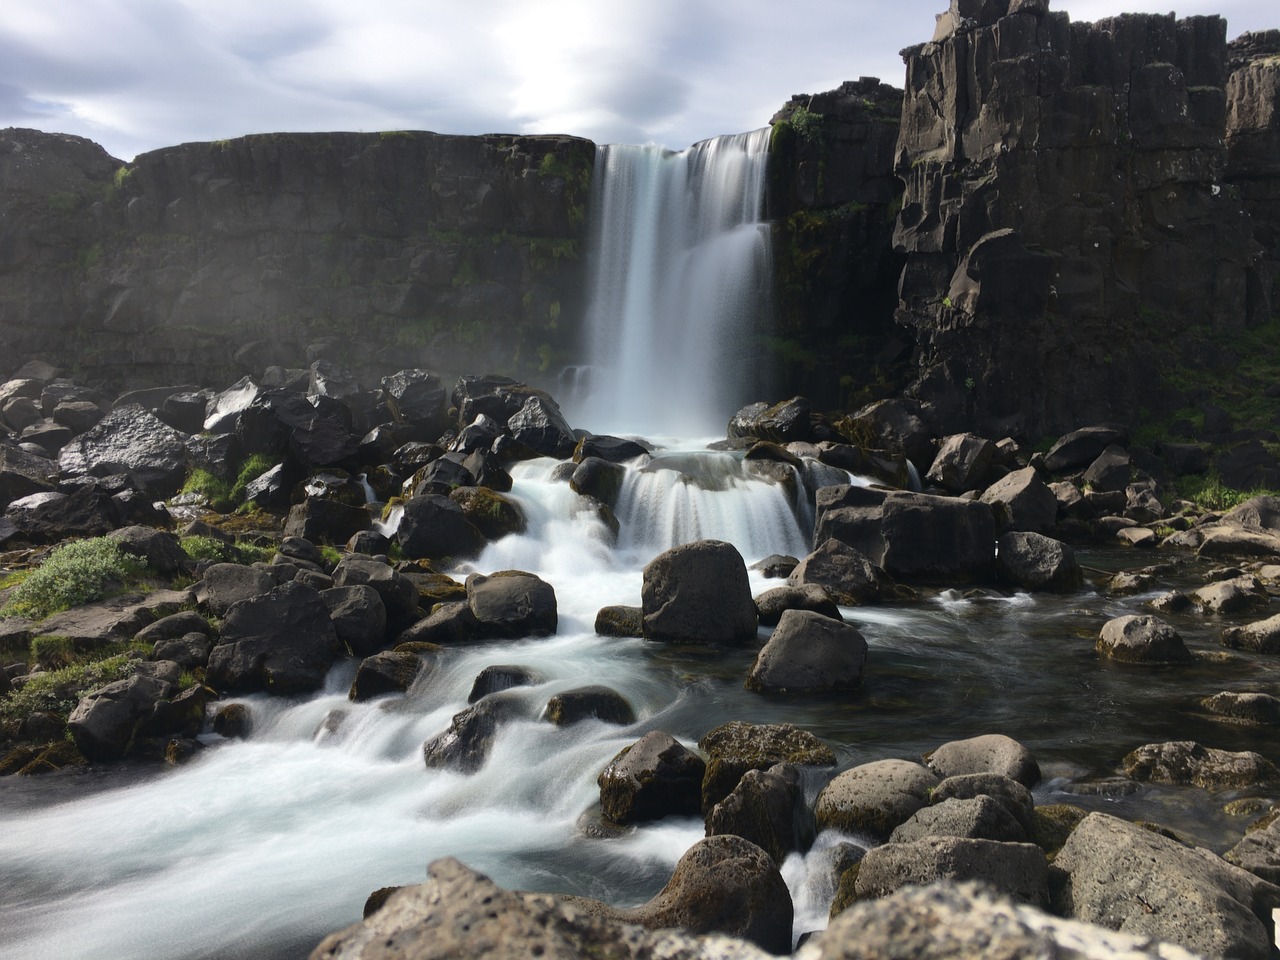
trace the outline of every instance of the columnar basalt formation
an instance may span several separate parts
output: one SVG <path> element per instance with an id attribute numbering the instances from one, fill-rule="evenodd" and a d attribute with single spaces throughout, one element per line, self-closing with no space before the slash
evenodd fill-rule
<path id="1" fill-rule="evenodd" d="M 890 249 L 894 219 L 903 189 L 892 171 L 901 110 L 902 90 L 873 78 L 862 78 L 825 93 L 796 95 L 773 117 L 767 211 L 773 223 L 773 252 L 778 327 L 772 345 L 785 382 L 794 385 L 821 406 L 847 405 L 859 398 L 854 391 L 871 385 L 907 347 L 899 340 L 897 350 L 884 348 L 899 335 L 892 322 L 896 282 L 903 260 Z"/>
<path id="2" fill-rule="evenodd" d="M 126 166 L 82 139 L 12 129 L 0 132 L 0 332 L 11 371 L 33 356 L 76 367 L 81 376 L 127 385 L 227 379 L 274 364 L 295 368 L 328 358 L 356 371 L 425 364 L 446 373 L 495 368 L 528 375 L 555 363 L 572 341 L 568 320 L 580 313 L 581 262 L 594 144 L 573 137 L 449 136 L 426 133 L 257 135 L 229 141 L 184 144 L 142 155 Z"/>
<path id="3" fill-rule="evenodd" d="M 1125 15 L 1091 24 L 1073 23 L 1042 0 L 953 0 L 930 42 L 903 51 L 908 73 L 895 171 L 907 187 L 894 238 L 895 248 L 907 255 L 896 318 L 917 337 L 919 366 L 913 390 L 939 417 L 944 430 L 974 427 L 991 434 L 1021 431 L 1034 434 L 1110 418 L 1131 420 L 1168 402 L 1161 367 L 1178 362 L 1213 363 L 1216 343 L 1269 316 L 1260 249 L 1235 188 L 1225 179 L 1228 60 L 1225 23 L 1221 18 Z"/>
<path id="4" fill-rule="evenodd" d="M 1227 88 L 1226 151 L 1226 180 L 1238 189 L 1243 206 L 1253 220 L 1255 236 L 1268 252 L 1263 278 L 1263 293 L 1269 297 L 1273 312 L 1280 304 L 1280 29 L 1244 34 L 1229 44 L 1230 72 Z"/>

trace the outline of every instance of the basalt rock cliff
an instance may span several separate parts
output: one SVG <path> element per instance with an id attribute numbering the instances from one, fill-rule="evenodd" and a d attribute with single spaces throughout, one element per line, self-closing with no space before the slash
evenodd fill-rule
<path id="1" fill-rule="evenodd" d="M 567 347 L 561 317 L 579 313 L 583 243 L 594 144 L 571 137 L 448 136 L 426 133 L 257 135 L 224 142 L 184 144 L 142 155 L 126 166 L 83 139 L 12 128 L 0 133 L 0 336 L 8 374 L 29 358 L 50 360 L 83 378 L 126 387 L 185 382 L 222 383 L 272 364 L 301 368 L 318 359 L 336 360 L 358 374 L 421 365 L 449 374 L 480 368 L 531 374 L 562 359 Z"/>

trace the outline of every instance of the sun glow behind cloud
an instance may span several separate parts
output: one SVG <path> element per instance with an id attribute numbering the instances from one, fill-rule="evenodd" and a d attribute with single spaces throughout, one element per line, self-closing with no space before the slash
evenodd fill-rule
<path id="1" fill-rule="evenodd" d="M 570 133 L 602 141 L 656 141 L 680 148 L 697 139 L 759 127 L 794 93 L 815 93 L 866 74 L 901 85 L 900 48 L 927 39 L 946 0 L 795 0 L 784 7 L 770 0 L 669 0 L 603 4 L 580 0 L 371 0 L 361 5 L 339 0 L 6 0 L 0 23 L 0 125 L 23 125 L 92 137 L 119 157 L 185 140 L 225 138 L 260 131 L 422 129 L 459 133 L 503 132 Z M 1229 34 L 1280 25 L 1272 0 L 1197 0 L 1179 5 L 1180 16 L 1220 11 L 1230 19 Z M 1074 0 L 1066 7 L 1075 19 L 1097 19 L 1126 9 L 1165 12 L 1169 0 Z"/>

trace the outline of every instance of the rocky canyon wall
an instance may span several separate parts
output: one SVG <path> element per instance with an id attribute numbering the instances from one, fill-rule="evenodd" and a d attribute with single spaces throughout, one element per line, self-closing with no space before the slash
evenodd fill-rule
<path id="1" fill-rule="evenodd" d="M 1042 0 L 954 0 L 930 42 L 904 51 L 907 75 L 895 170 L 906 186 L 893 247 L 906 255 L 896 319 L 917 338 L 918 362 L 913 390 L 947 428 L 1036 435 L 1099 420 L 1139 421 L 1177 402 L 1174 372 L 1180 365 L 1223 366 L 1233 336 L 1269 318 L 1275 293 L 1264 230 L 1245 211 L 1274 214 L 1274 123 L 1245 104 L 1275 74 L 1264 60 L 1230 75 L 1225 21 L 1218 17 L 1126 15 L 1092 24 L 1073 23 Z"/>
<path id="2" fill-rule="evenodd" d="M 427 133 L 258 135 L 224 142 L 187 144 L 144 154 L 127 166 L 81 139 L 12 129 L 0 132 L 0 341 L 5 347 L 0 373 L 8 374 L 30 358 L 50 360 L 82 378 L 125 387 L 184 382 L 219 383 L 273 364 L 296 368 L 324 358 L 371 376 L 418 364 L 450 375 L 481 370 L 534 376 L 563 362 L 573 338 L 567 319 L 579 315 L 586 217 L 594 144 L 571 137 L 446 136 Z"/>

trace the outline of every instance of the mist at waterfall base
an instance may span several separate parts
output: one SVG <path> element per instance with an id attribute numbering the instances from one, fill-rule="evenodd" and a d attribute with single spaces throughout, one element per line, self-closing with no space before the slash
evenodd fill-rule
<path id="1" fill-rule="evenodd" d="M 421 883 L 432 859 L 452 855 L 508 888 L 588 895 L 623 907 L 645 901 L 662 887 L 679 857 L 704 834 L 700 819 L 671 818 L 603 839 L 580 830 L 578 820 L 598 800 L 597 776 L 617 752 L 651 730 L 665 730 L 689 746 L 723 722 L 794 723 L 833 746 L 842 768 L 886 757 L 916 758 L 948 740 L 988 733 L 1013 735 L 1033 749 L 1047 777 L 1035 797 L 1164 822 L 1195 842 L 1221 852 L 1241 826 L 1222 812 L 1223 799 L 1189 787 L 1098 788 L 1125 752 L 1145 742 L 1192 738 L 1226 749 L 1258 749 L 1256 733 L 1216 724 L 1193 708 L 1199 697 L 1223 689 L 1268 689 L 1280 670 L 1245 658 L 1210 658 L 1178 670 L 1137 672 L 1100 663 L 1092 649 L 1101 621 L 1139 609 L 1149 595 L 1114 600 L 1088 590 L 1065 597 L 923 591 L 916 602 L 843 610 L 871 646 L 864 686 L 854 695 L 760 696 L 742 687 L 759 644 L 723 650 L 596 636 L 594 616 L 605 604 L 639 604 L 644 564 L 666 547 L 704 537 L 732 542 L 749 564 L 775 552 L 803 556 L 810 548 L 812 514 L 804 482 L 781 483 L 735 454 L 669 441 L 628 465 L 617 505 L 618 540 L 543 459 L 514 465 L 512 497 L 528 517 L 528 531 L 499 540 L 453 574 L 519 569 L 535 572 L 555 587 L 560 623 L 555 637 L 451 647 L 407 695 L 351 704 L 346 695 L 356 665 L 340 663 L 319 695 L 295 698 L 245 697 L 254 725 L 245 742 L 204 735 L 207 748 L 182 767 L 159 771 L 127 765 L 74 774 L 0 780 L 0 958 L 291 958 L 305 956 L 323 935 L 357 920 L 367 894 L 385 885 Z M 714 291 L 672 299 L 655 279 L 673 270 L 696 286 L 694 227 L 667 222 L 703 205 L 637 192 L 631 233 L 612 239 L 634 268 L 597 258 L 599 296 L 617 297 L 620 323 L 600 332 L 593 364 L 598 408 L 587 404 L 573 423 L 601 432 L 719 434 L 734 406 L 697 378 L 712 365 L 703 349 L 734 341 L 732 309 L 722 331 L 695 344 L 679 339 L 710 313 L 674 313 L 685 302 L 726 302 Z M 471 776 L 423 766 L 422 743 L 447 728 L 483 667 L 511 663 L 535 670 L 541 682 L 509 692 L 528 703 L 528 717 L 502 726 L 486 764 Z M 731 139 L 699 147 L 701 160 L 644 148 L 608 148 L 601 162 L 663 194 L 692 189 L 708 201 L 738 181 L 725 175 L 712 190 L 701 180 L 717 157 L 749 158 L 760 144 Z M 823 927 L 836 882 L 832 867 L 837 843 L 869 841 L 826 833 L 809 852 L 781 865 L 796 905 L 795 933 Z M 605 684 L 627 697 L 639 720 L 626 727 L 591 720 L 560 729 L 539 716 L 551 695 L 586 684 Z M 730 217 L 713 210 L 750 207 L 739 199 L 712 202 L 696 219 L 758 238 L 758 211 Z M 1218 622 L 1182 631 L 1193 651 L 1215 651 Z M 647 315 L 673 326 L 657 335 L 627 328 Z M 809 464 L 809 486 L 850 479 Z M 810 773 L 805 785 L 811 801 L 830 771 Z M 749 264 L 723 265 L 725 276 L 753 276 Z M 754 594 L 779 584 L 750 572 Z M 1118 561 L 1102 553 L 1084 560 L 1095 567 Z M 754 241 L 735 248 L 756 257 Z"/>

